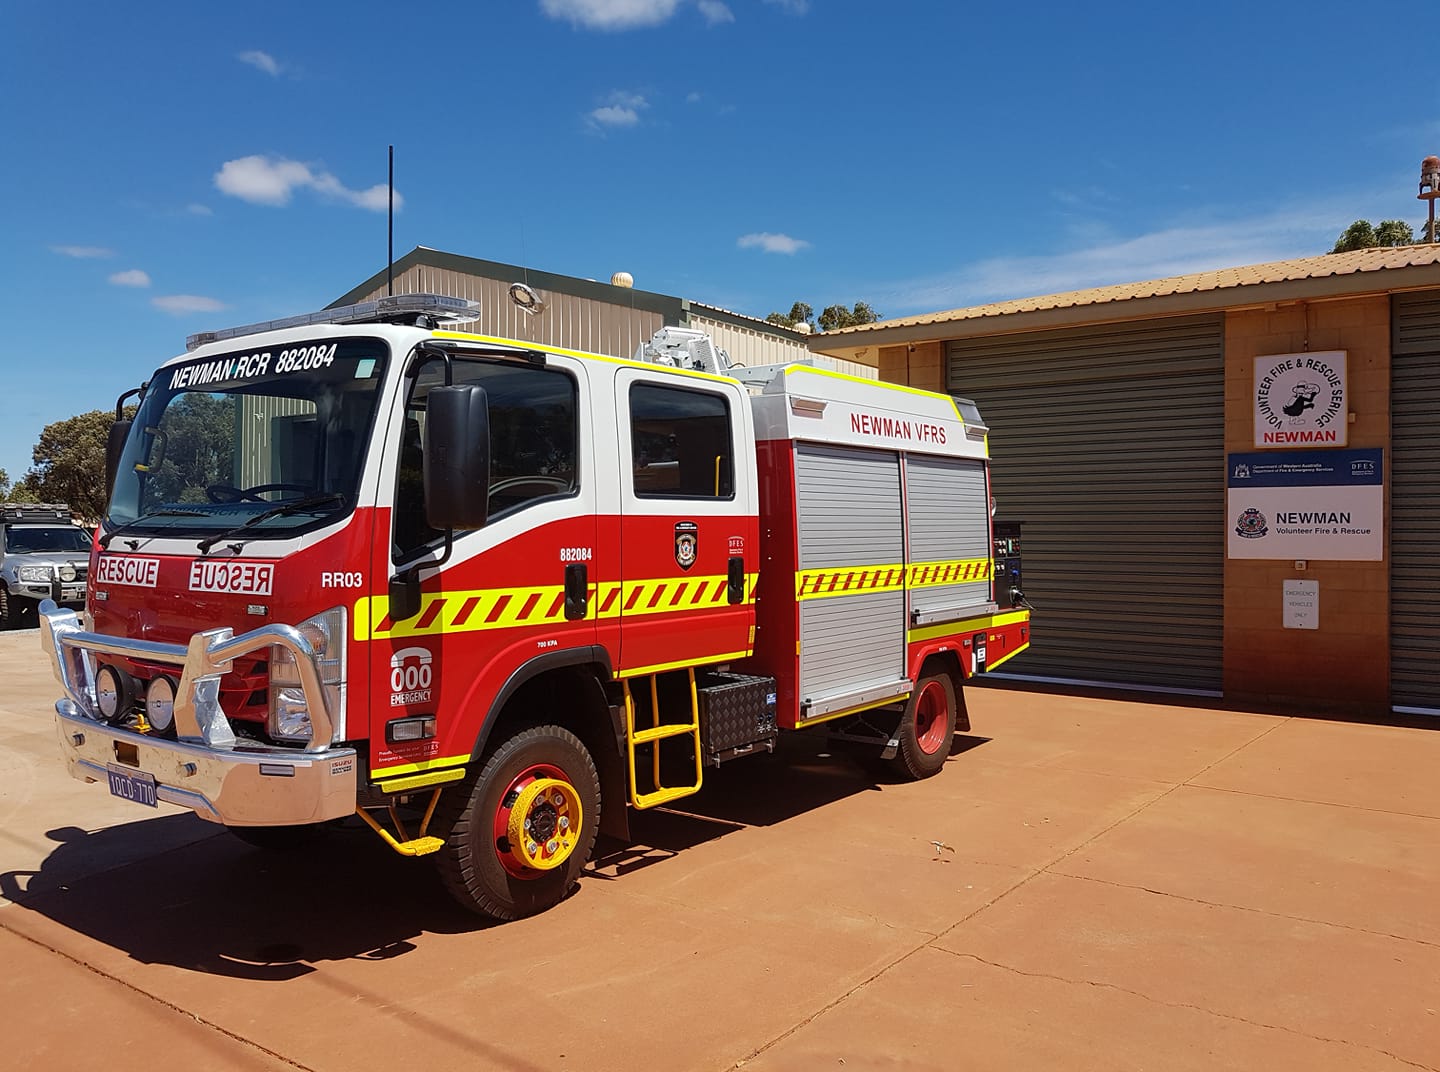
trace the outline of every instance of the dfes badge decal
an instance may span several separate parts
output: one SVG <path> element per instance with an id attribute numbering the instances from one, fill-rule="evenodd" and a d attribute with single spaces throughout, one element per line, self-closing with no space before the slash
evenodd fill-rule
<path id="1" fill-rule="evenodd" d="M 680 522 L 675 525 L 675 560 L 682 569 L 689 570 L 695 563 L 698 553 L 698 526 L 692 522 Z"/>

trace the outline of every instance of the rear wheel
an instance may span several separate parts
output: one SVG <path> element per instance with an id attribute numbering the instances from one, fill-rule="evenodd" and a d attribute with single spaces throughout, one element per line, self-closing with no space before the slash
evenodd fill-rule
<path id="1" fill-rule="evenodd" d="M 476 774 L 451 791 L 449 802 L 442 798 L 441 830 L 447 842 L 438 859 L 441 876 L 450 892 L 465 908 L 502 921 L 540 913 L 558 903 L 575 884 L 595 844 L 601 803 L 598 774 L 592 757 L 578 737 L 562 727 L 547 725 L 522 730 L 502 742 Z"/>
<path id="2" fill-rule="evenodd" d="M 899 746 L 892 763 L 893 769 L 902 776 L 914 780 L 932 776 L 942 768 L 949 754 L 956 727 L 957 709 L 955 687 L 950 675 L 941 673 L 922 677 L 908 701 L 897 731 Z"/>

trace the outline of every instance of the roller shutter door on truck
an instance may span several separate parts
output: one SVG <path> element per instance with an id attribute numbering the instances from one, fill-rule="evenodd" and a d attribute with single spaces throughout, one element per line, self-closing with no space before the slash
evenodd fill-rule
<path id="1" fill-rule="evenodd" d="M 974 400 L 990 429 L 991 489 L 998 502 L 997 520 L 1023 520 L 1024 592 L 1035 606 L 1032 649 L 1004 666 L 1007 674 L 1218 694 L 1222 671 L 1224 532 L 1224 408 L 1223 321 L 1217 314 L 954 341 L 948 347 L 948 384 L 954 393 Z"/>
<path id="2" fill-rule="evenodd" d="M 1395 708 L 1440 715 L 1440 419 L 1440 290 L 1396 295 L 1392 300 L 1392 324 L 1391 583 L 1391 701 Z"/>
<path id="3" fill-rule="evenodd" d="M 909 561 L 917 564 L 988 559 L 990 555 L 984 463 L 970 459 L 907 455 L 905 460 L 907 512 L 909 528 Z M 988 573 L 974 580 L 932 585 L 923 565 L 916 575 L 917 585 L 911 592 L 911 608 L 921 622 L 944 620 L 950 611 L 975 610 L 990 602 L 992 592 Z"/>
<path id="4" fill-rule="evenodd" d="M 865 567 L 897 567 L 904 561 L 899 459 L 896 453 L 824 446 L 799 442 L 795 455 L 800 570 L 827 570 L 857 578 Z M 892 686 L 904 679 L 904 589 L 898 585 L 877 592 L 860 587 L 846 594 L 800 601 L 800 696 L 803 702 L 819 706 L 873 688 Z"/>

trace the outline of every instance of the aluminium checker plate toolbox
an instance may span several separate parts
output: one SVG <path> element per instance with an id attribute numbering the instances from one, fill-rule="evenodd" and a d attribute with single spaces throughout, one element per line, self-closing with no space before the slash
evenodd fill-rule
<path id="1" fill-rule="evenodd" d="M 778 735 L 775 711 L 776 697 L 776 682 L 774 678 L 726 672 L 709 672 L 697 679 L 697 692 L 699 701 L 701 742 L 706 762 L 712 765 L 762 749 L 772 752 Z"/>

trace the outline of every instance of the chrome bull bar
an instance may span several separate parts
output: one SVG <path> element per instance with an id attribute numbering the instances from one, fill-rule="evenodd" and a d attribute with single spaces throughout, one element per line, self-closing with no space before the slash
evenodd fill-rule
<path id="1" fill-rule="evenodd" d="M 356 751 L 333 745 L 334 723 L 311 644 L 299 630 L 289 625 L 270 625 L 236 636 L 227 628 L 199 632 L 183 645 L 110 636 L 83 630 L 78 614 L 46 600 L 39 607 L 41 641 L 66 696 L 56 703 L 56 725 L 73 777 L 98 782 L 117 764 L 155 777 L 158 798 L 188 808 L 207 820 L 232 825 L 279 825 L 325 821 L 354 813 L 357 781 Z M 237 738 L 219 702 L 220 682 L 237 658 L 269 646 L 292 651 L 311 720 L 311 736 L 303 748 L 266 745 Z M 176 741 L 109 724 L 100 715 L 95 686 L 96 656 L 111 655 L 181 667 L 174 703 Z"/>

